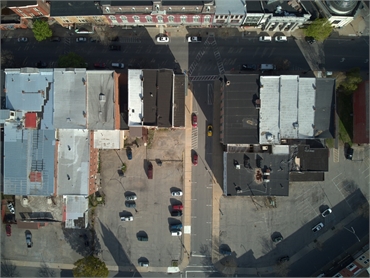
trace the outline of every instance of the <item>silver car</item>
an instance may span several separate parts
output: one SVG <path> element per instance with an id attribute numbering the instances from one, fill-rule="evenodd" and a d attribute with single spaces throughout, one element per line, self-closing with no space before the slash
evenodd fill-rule
<path id="1" fill-rule="evenodd" d="M 134 193 L 133 195 L 127 196 L 124 198 L 128 201 L 133 201 L 137 200 L 137 197 Z"/>
<path id="2" fill-rule="evenodd" d="M 322 223 L 320 223 L 318 224 L 311 229 L 313 230 L 311 231 L 316 232 L 320 230 L 324 227 L 324 224 Z"/>
<path id="3" fill-rule="evenodd" d="M 177 191 L 174 191 L 170 194 L 173 196 L 182 196 L 183 194 L 181 190 Z"/>
<path id="4" fill-rule="evenodd" d="M 133 216 L 128 216 L 126 217 L 121 217 L 121 221 L 133 221 Z"/>

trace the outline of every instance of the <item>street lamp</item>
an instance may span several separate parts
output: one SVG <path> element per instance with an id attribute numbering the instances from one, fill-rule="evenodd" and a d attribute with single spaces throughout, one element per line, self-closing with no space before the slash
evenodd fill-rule
<path id="1" fill-rule="evenodd" d="M 355 231 L 353 227 L 351 227 L 352 230 L 349 229 L 345 227 L 343 228 L 350 232 L 354 234 L 359 242 L 360 242 L 360 240 Z"/>

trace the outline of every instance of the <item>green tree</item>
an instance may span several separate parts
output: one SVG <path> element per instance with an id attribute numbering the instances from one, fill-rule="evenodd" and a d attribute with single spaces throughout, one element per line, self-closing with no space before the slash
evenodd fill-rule
<path id="1" fill-rule="evenodd" d="M 80 56 L 75 53 L 72 52 L 68 53 L 68 54 L 60 56 L 58 60 L 58 67 L 63 68 L 85 68 L 87 67 L 84 59 Z"/>
<path id="2" fill-rule="evenodd" d="M 108 277 L 109 272 L 107 267 L 105 263 L 98 258 L 97 258 L 93 256 L 89 256 L 76 261 L 74 264 L 76 267 L 72 269 L 72 270 L 74 277 Z"/>
<path id="3" fill-rule="evenodd" d="M 346 73 L 346 77 L 344 81 L 341 83 L 340 88 L 344 93 L 349 95 L 353 93 L 358 87 L 358 86 L 362 81 L 362 79 L 360 75 L 360 68 L 353 68 Z"/>
<path id="4" fill-rule="evenodd" d="M 46 40 L 46 39 L 51 37 L 52 35 L 52 31 L 49 26 L 47 22 L 48 21 L 37 20 L 33 23 L 33 26 L 32 30 L 37 41 L 41 41 Z"/>
<path id="5" fill-rule="evenodd" d="M 315 38 L 315 40 L 319 41 L 323 41 L 327 38 L 328 38 L 331 33 L 333 29 L 333 28 L 330 23 L 326 18 L 319 18 L 315 20 L 304 30 L 305 37 L 306 36 Z"/>

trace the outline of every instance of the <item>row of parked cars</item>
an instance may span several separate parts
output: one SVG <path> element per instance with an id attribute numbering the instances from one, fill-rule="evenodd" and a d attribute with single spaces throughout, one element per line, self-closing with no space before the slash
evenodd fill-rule
<path id="1" fill-rule="evenodd" d="M 164 34 L 161 34 L 157 36 L 156 41 L 160 43 L 167 43 L 169 42 L 169 38 L 168 36 Z M 195 43 L 200 42 L 202 41 L 202 37 L 198 36 L 190 36 L 186 38 L 187 42 L 191 43 Z"/>

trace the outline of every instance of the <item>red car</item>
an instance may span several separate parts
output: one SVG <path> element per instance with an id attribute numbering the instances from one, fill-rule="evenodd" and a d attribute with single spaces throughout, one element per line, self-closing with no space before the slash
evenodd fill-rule
<path id="1" fill-rule="evenodd" d="M 11 236 L 11 225 L 9 224 L 7 225 L 6 226 L 6 232 L 7 236 Z"/>
<path id="2" fill-rule="evenodd" d="M 196 114 L 192 114 L 192 127 L 197 127 L 197 115 Z"/>
<path id="3" fill-rule="evenodd" d="M 152 163 L 149 162 L 147 170 L 147 173 L 148 179 L 153 179 L 153 167 Z"/>
<path id="4" fill-rule="evenodd" d="M 192 162 L 195 167 L 198 163 L 198 156 L 196 152 L 195 151 L 192 158 Z"/>
<path id="5" fill-rule="evenodd" d="M 102 69 L 106 68 L 106 67 L 105 63 L 94 63 L 94 67 L 97 68 L 102 68 Z"/>
<path id="6" fill-rule="evenodd" d="M 183 205 L 172 205 L 172 209 L 174 210 L 181 211 L 183 210 Z"/>

